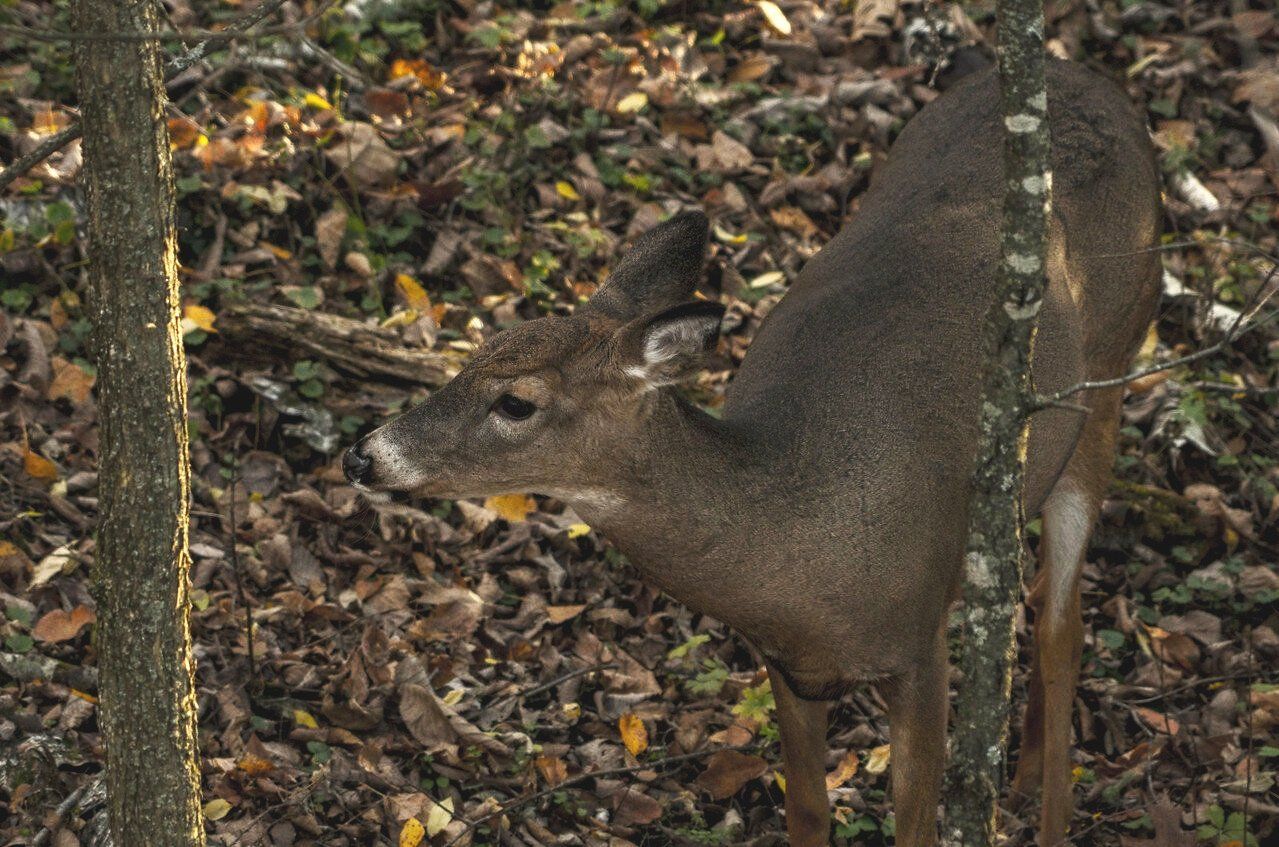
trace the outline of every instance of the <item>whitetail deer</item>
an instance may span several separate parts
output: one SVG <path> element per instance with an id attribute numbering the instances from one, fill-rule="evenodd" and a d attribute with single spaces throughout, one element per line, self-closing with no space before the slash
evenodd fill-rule
<path id="1" fill-rule="evenodd" d="M 367 489 L 439 497 L 478 497 L 519 490 L 554 495 L 615 542 L 646 578 L 682 602 L 731 625 L 763 655 L 774 689 L 787 783 L 786 822 L 792 845 L 825 845 L 829 831 L 825 740 L 829 702 L 856 683 L 875 681 L 888 708 L 898 844 L 934 843 L 947 720 L 946 618 L 961 578 L 978 416 L 982 324 L 993 301 L 1003 183 L 996 75 L 989 70 L 973 74 L 926 108 L 905 128 L 853 219 L 806 267 L 758 331 L 716 420 L 670 388 L 696 371 L 702 354 L 715 345 L 723 306 L 693 299 L 706 247 L 707 221 L 701 213 L 683 213 L 641 236 L 595 296 L 572 315 L 535 319 L 502 332 L 485 344 L 456 378 L 419 406 L 364 438 L 343 459 L 349 479 Z M 1158 176 L 1144 123 L 1118 88 L 1078 66 L 1053 62 L 1049 71 L 1054 180 L 1048 287 L 1033 364 L 1036 386 L 1046 392 L 1124 373 L 1154 314 L 1160 276 L 1155 244 L 1160 224 Z M 1066 834 L 1072 806 L 1069 749 L 1072 704 L 1082 641 L 1078 583 L 1087 541 L 1110 475 L 1123 389 L 1084 394 L 1090 414 L 1054 408 L 1033 417 L 1024 507 L 1044 517 L 1039 569 L 1028 594 L 1036 625 L 1033 672 L 1014 788 L 1024 794 L 1043 788 L 1040 843 L 1056 845 Z"/>

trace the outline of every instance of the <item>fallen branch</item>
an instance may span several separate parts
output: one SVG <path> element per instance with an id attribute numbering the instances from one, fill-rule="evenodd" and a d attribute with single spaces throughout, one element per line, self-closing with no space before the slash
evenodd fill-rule
<path id="1" fill-rule="evenodd" d="M 337 369 L 358 378 L 375 378 L 435 387 L 445 384 L 459 369 L 458 363 L 439 353 L 406 347 L 395 331 L 334 315 L 285 306 L 244 303 L 231 305 L 220 313 L 218 327 L 222 335 L 239 343 L 256 344 L 287 351 L 304 351 L 307 355 L 322 359 Z"/>

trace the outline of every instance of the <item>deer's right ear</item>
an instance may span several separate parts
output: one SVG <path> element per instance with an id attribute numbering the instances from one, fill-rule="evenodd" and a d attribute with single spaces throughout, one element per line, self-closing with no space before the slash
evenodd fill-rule
<path id="1" fill-rule="evenodd" d="M 699 210 L 679 214 L 642 234 L 615 267 L 604 285 L 590 300 L 584 309 L 621 321 L 628 321 L 690 300 L 701 274 L 708 237 L 708 219 Z"/>
<path id="2" fill-rule="evenodd" d="M 714 349 L 725 307 L 716 302 L 696 301 L 677 306 L 653 316 L 632 321 L 619 330 L 619 352 L 623 369 L 628 375 L 644 382 L 650 389 L 676 383 L 693 374 L 701 367 L 704 355 Z"/>

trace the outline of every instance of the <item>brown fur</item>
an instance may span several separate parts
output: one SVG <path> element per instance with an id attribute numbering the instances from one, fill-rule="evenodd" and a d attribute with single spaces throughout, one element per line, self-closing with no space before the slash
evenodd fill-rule
<path id="1" fill-rule="evenodd" d="M 707 225 L 700 215 L 683 215 L 643 236 L 595 299 L 575 316 L 531 322 L 498 336 L 456 379 L 421 406 L 358 444 L 362 482 L 371 487 L 470 497 L 520 490 L 557 494 L 614 541 L 648 579 L 691 607 L 726 621 L 762 652 L 773 676 L 788 779 L 787 819 L 793 845 L 824 844 L 829 830 L 824 777 L 826 702 L 857 681 L 876 680 L 890 709 L 898 844 L 933 843 L 946 718 L 945 614 L 958 588 L 976 439 L 981 324 L 992 301 L 1002 183 L 995 75 L 976 73 L 929 106 L 905 129 L 857 215 L 808 265 L 761 328 L 729 390 L 722 420 L 711 418 L 660 385 L 687 369 L 706 332 L 707 310 L 666 311 L 689 299 L 699 272 Z M 1160 273 L 1154 245 L 1159 225 L 1158 180 L 1143 123 L 1116 88 L 1077 66 L 1054 62 L 1049 73 L 1055 187 L 1047 293 L 1034 364 L 1035 382 L 1044 392 L 1124 372 L 1152 316 Z M 1068 825 L 1070 706 L 1078 658 L 1077 587 L 1067 570 L 1084 555 L 1077 539 L 1047 558 L 1065 571 L 1038 579 L 1035 609 L 1050 609 L 1040 634 L 1019 788 L 1029 791 L 1046 780 L 1043 844 L 1057 843 Z M 1096 410 L 1086 423 L 1079 413 L 1054 409 L 1035 417 L 1028 457 L 1026 506 L 1033 514 L 1065 478 L 1085 496 L 1085 519 L 1092 520 L 1108 479 L 1120 393 L 1113 391 L 1078 398 Z M 503 392 L 535 400 L 539 410 L 527 422 L 511 423 L 492 411 Z M 1068 497 L 1049 502 L 1046 526 L 1070 519 Z M 1058 593 L 1045 607 L 1043 585 Z"/>

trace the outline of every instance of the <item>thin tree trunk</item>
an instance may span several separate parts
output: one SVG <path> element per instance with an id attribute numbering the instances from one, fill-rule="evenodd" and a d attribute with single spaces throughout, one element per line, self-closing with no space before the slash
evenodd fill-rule
<path id="1" fill-rule="evenodd" d="M 156 42 L 89 40 L 75 44 L 76 77 L 83 124 L 94 342 L 97 357 L 100 425 L 100 524 L 97 537 L 95 583 L 99 623 L 94 637 L 100 665 L 101 722 L 107 754 L 106 780 L 111 833 L 116 847 L 204 845 L 196 751 L 197 731 L 188 618 L 188 472 L 185 362 L 180 326 L 171 165 L 159 52 Z M 73 0 L 72 21 L 78 32 L 144 31 L 158 28 L 155 0 Z"/>
<path id="2" fill-rule="evenodd" d="M 1051 191 L 1042 0 L 998 0 L 998 56 L 1004 136 L 1005 187 L 998 294 L 985 328 L 986 369 L 984 375 L 979 445 L 967 550 L 964 598 L 964 644 L 960 664 L 964 680 L 959 696 L 947 795 L 946 844 L 982 847 L 995 843 L 997 804 L 1004 780 L 1012 664 L 1016 654 L 1014 615 L 1021 598 L 1022 516 L 1020 506 L 1031 392 L 1030 364 L 1037 318 L 1044 292 L 1046 223 Z"/>

